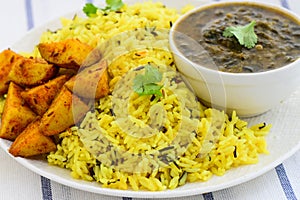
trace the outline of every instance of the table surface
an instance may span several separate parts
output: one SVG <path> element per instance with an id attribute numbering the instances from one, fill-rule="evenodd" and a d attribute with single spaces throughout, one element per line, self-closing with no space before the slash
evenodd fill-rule
<path id="1" fill-rule="evenodd" d="M 24 199 L 37 200 L 41 199 L 48 200 L 61 200 L 104 199 L 132 199 L 124 197 L 113 197 L 90 193 L 74 189 L 57 183 L 39 175 L 27 169 L 9 157 L 6 152 L 0 149 L 0 200 L 9 200 Z M 1 27 L 0 36 L 0 50 L 8 48 L 28 31 L 33 28 L 41 25 L 53 19 L 55 19 L 65 14 L 83 7 L 85 3 L 90 2 L 98 4 L 102 1 L 80 0 L 11 0 L 1 1 L 0 12 L 0 23 Z M 233 199 L 287 199 L 291 200 L 300 199 L 300 151 L 299 151 L 272 170 L 255 179 L 233 187 L 205 194 L 183 198 L 192 200 L 201 199 L 210 200 Z M 275 3 L 300 14 L 300 6 L 292 6 L 297 0 L 265 0 L 265 2 Z"/>

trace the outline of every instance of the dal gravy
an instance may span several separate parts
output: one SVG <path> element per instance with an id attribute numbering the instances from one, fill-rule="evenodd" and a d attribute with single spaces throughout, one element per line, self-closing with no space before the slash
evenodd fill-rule
<path id="1" fill-rule="evenodd" d="M 184 20 L 180 21 L 175 28 L 175 43 L 179 50 L 188 58 L 192 61 L 203 66 L 216 69 L 222 71 L 239 73 L 258 72 L 270 70 L 284 66 L 300 58 L 300 22 L 296 19 L 276 9 L 271 9 L 267 7 L 263 7 L 254 3 L 235 3 L 226 3 L 219 7 L 211 6 L 203 10 L 198 10 L 185 17 Z M 249 49 L 239 44 L 238 40 L 234 37 L 224 37 L 222 34 L 226 27 L 233 26 L 243 26 L 254 20 L 256 23 L 254 29 L 258 39 L 255 47 Z"/>

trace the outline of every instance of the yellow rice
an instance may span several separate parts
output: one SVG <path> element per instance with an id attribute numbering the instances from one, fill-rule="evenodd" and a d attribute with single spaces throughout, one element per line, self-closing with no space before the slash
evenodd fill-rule
<path id="1" fill-rule="evenodd" d="M 76 17 L 72 20 L 62 19 L 63 27 L 54 33 L 50 32 L 44 33 L 41 38 L 42 42 L 57 41 L 72 37 L 99 48 L 107 47 L 112 49 L 103 49 L 105 55 L 109 61 L 110 86 L 115 93 L 126 95 L 127 84 L 123 84 L 124 89 L 118 85 L 125 75 L 130 79 L 135 68 L 150 63 L 164 71 L 165 76 L 164 97 L 152 103 L 151 96 L 130 95 L 128 102 L 128 107 L 124 107 L 122 99 L 115 99 L 114 93 L 96 102 L 95 111 L 88 113 L 79 127 L 72 127 L 59 135 L 60 142 L 57 146 L 57 151 L 50 153 L 47 158 L 50 164 L 69 169 L 73 178 L 99 182 L 104 187 L 121 189 L 144 190 L 156 191 L 176 188 L 189 182 L 207 181 L 214 175 L 222 176 L 229 169 L 247 164 L 253 164 L 258 162 L 259 154 L 268 153 L 264 136 L 269 132 L 270 126 L 263 123 L 249 127 L 246 121 L 239 119 L 234 112 L 229 116 L 220 111 L 204 107 L 192 97 L 192 93 L 188 90 L 182 82 L 170 84 L 172 78 L 176 77 L 175 67 L 172 55 L 168 50 L 168 43 L 166 35 L 163 29 L 170 29 L 170 23 L 174 23 L 180 14 L 176 10 L 167 8 L 160 3 L 153 3 L 149 2 L 124 7 L 121 14 L 112 12 L 107 15 L 99 12 L 97 16 L 92 18 L 82 18 Z M 122 119 L 127 123 L 133 123 L 140 127 L 146 127 L 151 121 L 151 106 L 160 106 L 156 109 L 162 108 L 166 117 L 161 117 L 164 121 L 164 130 L 159 130 L 153 134 L 147 132 L 143 135 L 126 134 L 126 130 L 120 128 L 120 123 L 116 123 L 116 115 L 121 116 L 126 112 L 130 117 Z M 112 46 L 117 39 L 123 37 L 124 47 Z M 137 39 L 139 33 L 148 38 L 149 44 Z M 100 149 L 108 149 L 106 153 L 97 154 L 93 147 Z M 180 146 L 182 141 L 175 138 L 185 139 L 189 136 L 187 145 Z M 117 151 L 130 153 L 122 155 L 115 155 Z M 159 35 L 151 39 L 152 31 L 156 31 L 154 35 Z M 184 130 L 189 128 L 193 129 L 193 133 Z M 131 171 L 132 165 L 139 171 Z M 122 156 L 124 160 L 120 161 L 118 156 Z M 145 27 L 153 29 L 148 31 Z M 115 92 L 114 88 L 121 90 Z M 108 55 L 113 51 L 113 55 Z M 119 162 L 118 167 L 115 162 Z M 128 166 L 130 162 L 134 164 Z"/>

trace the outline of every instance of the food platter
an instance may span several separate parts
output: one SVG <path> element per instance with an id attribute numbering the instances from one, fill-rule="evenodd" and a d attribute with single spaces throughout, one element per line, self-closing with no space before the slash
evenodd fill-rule
<path id="1" fill-rule="evenodd" d="M 249 165 L 229 170 L 224 176 L 218 177 L 214 177 L 207 182 L 191 183 L 185 185 L 174 190 L 169 190 L 156 192 L 123 190 L 119 190 L 103 188 L 98 184 L 85 181 L 76 180 L 71 177 L 69 171 L 58 167 L 48 165 L 48 164 L 45 160 L 35 159 L 29 159 L 10 157 L 25 167 L 38 174 L 57 182 L 80 190 L 101 194 L 116 196 L 127 196 L 141 198 L 145 197 L 152 198 L 161 198 L 187 196 L 199 194 L 223 189 L 240 184 L 253 179 L 267 172 L 275 167 L 294 154 L 298 150 L 300 149 L 300 134 L 299 136 L 300 126 L 298 122 L 300 118 L 300 90 L 298 89 L 288 100 L 282 103 L 279 107 L 275 108 L 264 114 L 247 120 L 253 123 L 264 120 L 265 121 L 273 124 L 272 130 L 266 138 L 268 145 L 269 155 L 261 155 L 259 163 L 254 165 Z M 1 139 L 0 142 L 1 147 L 6 153 L 10 145 L 8 141 Z"/>
<path id="2" fill-rule="evenodd" d="M 219 177 L 215 176 L 207 182 L 190 183 L 173 190 L 169 190 L 154 192 L 110 189 L 101 187 L 98 183 L 95 183 L 73 179 L 70 175 L 70 171 L 55 166 L 51 166 L 44 160 L 40 158 L 30 159 L 10 157 L 25 167 L 36 173 L 59 183 L 81 190 L 101 194 L 116 196 L 124 196 L 142 198 L 161 198 L 172 197 L 189 196 L 219 190 L 240 184 L 255 178 L 274 168 L 298 150 L 300 149 L 300 125 L 298 122 L 300 119 L 300 88 L 291 96 L 279 106 L 259 116 L 245 119 L 251 124 L 255 124 L 261 122 L 271 123 L 273 126 L 270 133 L 266 138 L 270 155 L 261 155 L 259 163 L 254 165 L 249 165 L 236 168 L 230 170 L 223 176 Z M 32 30 L 11 48 L 18 52 L 30 52 L 37 43 L 41 33 L 48 29 L 54 29 L 60 26 L 59 19 Z M 0 145 L 2 149 L 10 155 L 8 152 L 11 142 L 0 139 Z M 180 7 L 182 5 L 174 5 L 169 0 L 169 5 Z M 73 13 L 67 16 L 72 17 Z"/>

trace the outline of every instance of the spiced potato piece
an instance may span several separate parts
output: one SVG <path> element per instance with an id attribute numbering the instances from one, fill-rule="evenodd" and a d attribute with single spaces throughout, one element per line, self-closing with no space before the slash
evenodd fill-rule
<path id="1" fill-rule="evenodd" d="M 82 119 L 89 109 L 89 108 L 80 98 L 73 94 L 64 86 L 60 92 L 53 101 L 49 108 L 42 117 L 40 126 L 40 130 L 43 134 L 47 136 L 54 135 L 58 134 L 76 123 Z"/>
<path id="2" fill-rule="evenodd" d="M 22 93 L 23 89 L 15 83 L 11 82 L 9 86 L 8 92 L 4 107 L 3 114 L 1 118 L 1 120 L 0 137 L 6 139 L 10 140 L 14 140 L 26 127 L 26 126 L 34 120 L 37 116 L 25 103 L 21 96 L 21 91 Z"/>
<path id="3" fill-rule="evenodd" d="M 25 129 L 16 139 L 12 144 L 9 149 L 9 151 L 12 155 L 16 156 L 25 157 L 29 157 L 47 153 L 56 150 L 56 145 L 52 139 L 48 136 L 43 135 L 39 130 L 40 121 L 39 118 L 28 125 Z"/>
<path id="4" fill-rule="evenodd" d="M 47 63 L 44 59 L 38 58 L 29 58 L 23 57 L 22 59 L 18 59 L 14 64 L 8 76 L 9 80 L 10 80 L 22 86 L 34 86 L 42 84 L 47 81 L 54 77 L 57 73 L 59 69 L 52 64 Z"/>
<path id="5" fill-rule="evenodd" d="M 12 67 L 16 61 L 18 59 L 23 57 L 16 53 L 11 50 L 8 49 L 3 51 L 0 54 L 0 95 L 6 94 L 8 90 L 9 82 L 8 75 Z"/>
<path id="6" fill-rule="evenodd" d="M 65 86 L 80 97 L 92 99 L 97 99 L 105 96 L 108 95 L 109 91 L 108 79 L 107 66 L 107 62 L 103 60 L 103 61 L 100 62 L 95 64 L 90 67 L 86 68 L 78 73 L 77 75 L 72 77 L 69 81 L 66 82 Z"/>
<path id="7" fill-rule="evenodd" d="M 82 42 L 77 39 L 67 39 L 59 42 L 45 43 L 41 43 L 37 46 L 42 57 L 50 63 L 52 63 L 63 68 L 79 69 L 80 66 L 88 66 L 98 61 L 101 57 L 100 53 L 96 50 L 93 51 L 92 47 Z"/>
<path id="8" fill-rule="evenodd" d="M 22 98 L 27 102 L 31 109 L 35 112 L 40 116 L 42 116 L 46 111 L 49 107 L 55 97 L 59 92 L 64 84 L 68 79 L 69 77 L 65 75 L 62 75 L 58 77 L 51 80 L 44 84 L 26 90 L 21 93 Z"/>

